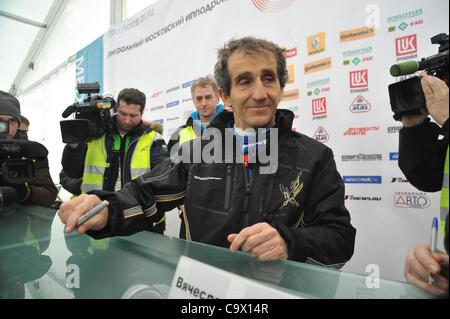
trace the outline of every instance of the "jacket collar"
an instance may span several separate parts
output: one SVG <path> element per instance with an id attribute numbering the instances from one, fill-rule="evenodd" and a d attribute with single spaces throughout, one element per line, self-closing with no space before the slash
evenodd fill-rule
<path id="1" fill-rule="evenodd" d="M 279 129 L 281 133 L 285 133 L 292 130 L 292 125 L 294 117 L 294 113 L 292 111 L 284 109 L 277 109 L 275 117 L 275 123 L 274 127 Z M 211 122 L 210 126 L 217 128 L 222 131 L 230 125 L 231 121 L 234 126 L 234 116 L 233 112 L 223 111 Z"/>
<path id="2" fill-rule="evenodd" d="M 203 126 L 200 120 L 198 111 L 195 111 L 191 113 L 186 123 L 186 126 L 193 126 L 195 125 L 200 127 L 202 131 L 203 132 L 205 128 Z M 216 107 L 216 111 L 211 121 L 212 122 L 218 115 L 224 111 L 224 108 L 222 104 L 218 104 Z"/>
<path id="3" fill-rule="evenodd" d="M 148 125 L 144 124 L 142 120 L 141 120 L 138 125 L 124 135 L 127 136 L 131 136 L 129 137 L 139 136 L 143 135 L 143 134 L 152 130 Z M 112 120 L 113 121 L 112 132 L 114 134 L 121 134 L 118 132 L 117 125 L 117 116 L 115 115 Z"/>

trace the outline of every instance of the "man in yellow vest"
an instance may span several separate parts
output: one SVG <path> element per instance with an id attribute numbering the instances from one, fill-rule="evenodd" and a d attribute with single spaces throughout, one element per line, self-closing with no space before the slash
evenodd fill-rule
<path id="1" fill-rule="evenodd" d="M 105 135 L 86 144 L 74 144 L 66 145 L 62 159 L 63 170 L 71 178 L 82 178 L 81 192 L 85 193 L 94 190 L 115 191 L 121 189 L 125 184 L 149 171 L 169 156 L 168 150 L 164 140 L 159 133 L 143 123 L 142 118 L 145 107 L 146 97 L 144 93 L 134 88 L 127 88 L 120 91 L 117 100 L 117 113 L 112 120 L 114 124 L 112 132 Z M 147 230 L 163 233 L 165 229 L 164 213 L 160 213 L 156 222 L 148 222 Z M 128 214 L 134 214 L 130 210 Z"/>
<path id="2" fill-rule="evenodd" d="M 448 135 L 449 115 L 449 88 L 445 82 L 436 77 L 427 75 L 423 72 L 422 87 L 426 101 L 426 110 L 422 110 L 423 114 L 417 115 L 404 115 L 401 120 L 404 126 L 400 131 L 399 140 L 399 166 L 412 185 L 422 191 L 431 192 L 441 191 L 441 206 L 440 211 L 441 229 L 444 235 L 444 244 L 447 254 L 439 250 L 432 255 L 429 243 L 421 243 L 407 253 L 404 272 L 406 279 L 411 283 L 425 290 L 437 295 L 448 294 L 449 259 L 448 252 L 448 245 L 449 169 L 448 153 L 449 143 Z M 429 284 L 428 277 L 429 272 L 434 275 L 434 281 Z M 430 122 L 429 114 L 436 123 Z"/>

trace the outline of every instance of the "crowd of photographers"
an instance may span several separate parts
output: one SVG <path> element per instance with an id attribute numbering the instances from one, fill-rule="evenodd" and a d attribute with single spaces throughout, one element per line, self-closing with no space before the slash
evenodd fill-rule
<path id="1" fill-rule="evenodd" d="M 143 114 L 146 102 L 145 94 L 139 90 L 130 88 L 121 91 L 113 108 L 114 114 L 109 121 L 110 129 L 93 140 L 78 143 L 74 141 L 66 145 L 62 157 L 63 169 L 60 174 L 60 183 L 75 196 L 84 193 L 96 191 L 106 191 L 113 192 L 123 189 L 126 184 L 138 177 L 148 173 L 169 157 L 169 151 L 161 134 L 163 130 L 143 121 Z M 405 277 L 411 283 L 435 294 L 448 293 L 448 122 L 449 90 L 447 84 L 438 78 L 422 73 L 421 85 L 426 99 L 426 107 L 421 110 L 421 114 L 405 114 L 399 117 L 405 127 L 400 131 L 399 152 L 399 166 L 412 185 L 423 191 L 442 191 L 441 210 L 442 231 L 445 235 L 445 246 L 447 254 L 441 252 L 431 253 L 429 245 L 422 243 L 408 253 L 405 265 Z M 51 207 L 57 196 L 57 190 L 50 175 L 46 149 L 39 143 L 28 141 L 27 132 L 30 123 L 21 114 L 19 101 L 9 93 L 0 91 L 0 162 L 1 166 L 0 185 L 0 212 L 10 204 L 31 205 Z M 199 79 L 192 89 L 192 95 L 197 111 L 192 114 L 187 123 L 175 132 L 177 136 L 170 139 L 180 143 L 197 137 L 194 129 L 196 125 L 202 132 L 216 116 L 223 111 L 223 106 L 219 104 L 218 88 L 213 79 L 208 77 Z M 146 223 L 145 230 L 163 233 L 165 228 L 165 212 L 150 208 L 143 212 L 152 222 Z M 131 208 L 123 212 L 125 219 L 138 213 Z M 428 273 L 434 274 L 434 281 L 432 285 L 428 283 Z M 185 237 L 188 230 L 184 229 L 180 236 Z M 181 214 L 184 215 L 184 206 L 180 206 Z M 237 236 L 231 237 L 227 239 L 232 242 Z M 429 115 L 435 121 L 430 122 Z"/>

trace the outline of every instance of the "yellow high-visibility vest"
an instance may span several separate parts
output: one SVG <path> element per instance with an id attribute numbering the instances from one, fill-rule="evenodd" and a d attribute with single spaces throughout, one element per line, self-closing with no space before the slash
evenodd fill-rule
<path id="1" fill-rule="evenodd" d="M 196 138 L 196 135 L 192 126 L 187 126 L 179 131 L 179 145 L 182 145 L 183 143 Z"/>
<path id="2" fill-rule="evenodd" d="M 104 174 L 107 167 L 109 167 L 109 163 L 107 163 L 107 155 L 105 143 L 105 135 L 100 138 L 89 142 L 85 159 L 82 185 L 81 189 L 83 193 L 94 190 L 103 190 L 104 180 Z M 130 166 L 131 179 L 134 179 L 150 171 L 150 151 L 156 132 L 157 131 L 152 131 L 140 137 L 134 150 L 131 159 L 131 168 Z"/>

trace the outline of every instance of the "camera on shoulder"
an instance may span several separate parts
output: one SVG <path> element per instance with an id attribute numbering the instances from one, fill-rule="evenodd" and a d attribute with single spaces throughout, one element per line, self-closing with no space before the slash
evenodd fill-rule
<path id="1" fill-rule="evenodd" d="M 409 61 L 392 65 L 390 69 L 390 74 L 395 77 L 406 76 L 420 70 L 424 70 L 427 74 L 435 76 L 439 78 L 449 85 L 449 34 L 441 33 L 431 37 L 431 44 L 439 44 L 438 53 L 427 58 L 423 58 L 419 61 Z M 402 115 L 416 115 L 421 113 L 420 110 L 426 107 L 426 100 L 421 85 L 421 76 L 414 76 L 388 86 L 391 108 L 394 113 L 394 119 L 400 122 Z"/>
<path id="2" fill-rule="evenodd" d="M 61 117 L 66 118 L 74 113 L 76 119 L 60 121 L 60 124 L 63 142 L 68 144 L 73 143 L 87 143 L 94 139 L 99 138 L 106 133 L 111 130 L 112 126 L 111 118 L 112 120 L 111 110 L 115 110 L 116 102 L 112 97 L 108 96 L 95 95 L 91 96 L 94 93 L 99 93 L 100 89 L 99 83 L 81 83 L 77 85 L 78 94 L 88 94 L 87 98 L 81 103 L 77 102 L 67 107 Z"/>

